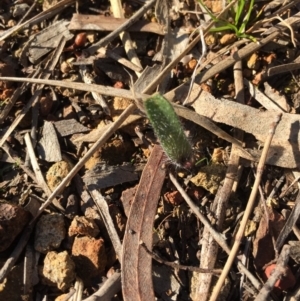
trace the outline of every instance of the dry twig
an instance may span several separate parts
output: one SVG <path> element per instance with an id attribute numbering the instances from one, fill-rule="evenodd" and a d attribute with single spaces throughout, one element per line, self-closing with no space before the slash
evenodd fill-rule
<path id="1" fill-rule="evenodd" d="M 225 240 L 222 235 L 213 228 L 210 223 L 207 219 L 199 210 L 199 209 L 193 202 L 182 187 L 180 185 L 172 173 L 169 174 L 170 179 L 178 191 L 190 207 L 193 212 L 199 219 L 203 224 L 209 231 L 211 235 L 217 242 L 222 249 L 228 254 L 231 252 Z M 256 289 L 260 289 L 261 285 L 257 279 L 253 276 L 241 262 L 237 260 L 237 266 L 240 270 L 241 272 L 245 274 L 254 286 Z"/>
<path id="2" fill-rule="evenodd" d="M 241 169 L 239 169 L 239 161 L 240 157 L 236 154 L 236 148 L 233 143 L 224 183 L 218 190 L 211 208 L 212 212 L 214 212 L 214 219 L 216 228 L 222 232 L 222 228 L 228 201 L 233 193 L 236 189 L 239 176 L 241 173 Z M 200 267 L 203 268 L 213 268 L 215 264 L 218 252 L 218 246 L 217 244 L 206 227 L 204 227 L 201 252 Z M 242 62 L 238 61 L 234 67 L 234 72 L 236 95 L 237 102 L 244 103 L 244 89 L 242 71 Z M 198 295 L 198 299 L 206 300 L 209 296 L 212 277 L 208 274 L 203 274 L 199 276 L 196 294 Z M 243 131 L 236 129 L 235 136 L 239 141 L 243 141 Z M 235 188 L 233 188 L 234 184 Z"/>
<path id="3" fill-rule="evenodd" d="M 25 22 L 21 24 L 17 24 L 17 25 L 11 28 L 0 35 L 0 41 L 4 40 L 15 33 L 19 31 L 26 26 L 36 24 L 59 13 L 61 10 L 71 5 L 76 0 L 64 0 L 62 1 L 57 3 L 47 10 L 42 12 Z"/>
<path id="4" fill-rule="evenodd" d="M 275 120 L 270 129 L 269 134 L 265 142 L 263 150 L 257 169 L 257 174 L 246 208 L 237 233 L 235 239 L 234 243 L 222 273 L 214 289 L 210 298 L 210 301 L 216 301 L 223 284 L 228 274 L 233 263 L 239 248 L 241 241 L 244 236 L 245 227 L 249 217 L 252 212 L 256 198 L 257 191 L 262 177 L 263 169 L 266 159 L 269 148 L 271 144 L 272 139 L 275 133 L 275 130 L 281 118 L 282 114 L 278 114 L 277 120 Z"/>

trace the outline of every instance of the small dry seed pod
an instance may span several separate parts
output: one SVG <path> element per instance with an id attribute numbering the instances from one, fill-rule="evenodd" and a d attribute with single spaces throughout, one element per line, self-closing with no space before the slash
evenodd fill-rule
<path id="1" fill-rule="evenodd" d="M 83 33 L 78 33 L 76 36 L 74 43 L 75 47 L 83 47 L 85 44 L 87 40 L 87 37 L 85 32 L 81 32 Z"/>

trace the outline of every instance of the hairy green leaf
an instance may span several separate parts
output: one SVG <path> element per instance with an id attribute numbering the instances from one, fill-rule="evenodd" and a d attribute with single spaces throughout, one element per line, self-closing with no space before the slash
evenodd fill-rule
<path id="1" fill-rule="evenodd" d="M 187 168 L 191 167 L 192 162 L 192 149 L 190 144 L 184 132 L 181 124 L 178 117 L 175 112 L 172 106 L 163 96 L 159 95 L 154 95 L 146 100 L 144 103 L 146 113 L 154 129 L 155 134 L 157 135 L 164 150 L 170 159 L 175 163 L 179 165 L 183 166 Z"/>

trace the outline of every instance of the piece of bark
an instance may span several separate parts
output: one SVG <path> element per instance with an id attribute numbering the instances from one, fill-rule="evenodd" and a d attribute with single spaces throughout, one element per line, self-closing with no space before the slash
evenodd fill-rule
<path id="1" fill-rule="evenodd" d="M 269 125 L 275 120 L 277 112 L 267 111 L 263 111 L 244 105 L 242 105 L 232 101 L 216 99 L 213 95 L 205 91 L 201 91 L 193 106 L 198 114 L 209 118 L 216 122 L 224 123 L 254 135 L 259 141 L 265 141 L 269 131 Z M 270 164 L 287 168 L 295 168 L 300 166 L 300 154 L 299 150 L 300 132 L 300 120 L 299 115 L 284 113 L 275 133 L 267 158 L 267 163 Z M 255 158 L 258 154 L 257 153 L 247 149 Z M 238 155 L 244 157 L 244 155 L 237 150 Z"/>
<path id="2" fill-rule="evenodd" d="M 255 234 L 255 237 L 253 241 L 253 248 L 252 252 L 254 259 L 254 264 L 258 271 L 261 271 L 262 267 L 273 260 L 275 255 L 273 241 L 277 239 L 280 231 L 281 231 L 286 221 L 285 220 L 282 215 L 281 215 L 271 208 L 268 208 L 268 214 L 263 213 L 257 230 Z"/>
<path id="3" fill-rule="evenodd" d="M 40 158 L 47 161 L 48 162 L 58 162 L 62 160 L 61 150 L 55 129 L 52 123 L 45 120 L 43 129 L 42 138 L 40 139 L 38 147 L 37 147 L 39 155 Z"/>
<path id="4" fill-rule="evenodd" d="M 29 47 L 28 53 L 29 59 L 32 63 L 36 63 L 41 57 L 58 47 L 62 37 L 64 36 L 68 42 L 74 35 L 70 33 L 66 26 L 67 26 L 69 22 L 65 20 L 61 20 L 47 27 L 36 35 L 32 40 Z"/>
<path id="5" fill-rule="evenodd" d="M 58 133 L 59 133 L 61 137 L 63 137 L 77 133 L 80 133 L 89 131 L 90 129 L 84 126 L 78 122 L 74 119 L 69 119 L 65 120 L 61 120 L 56 122 L 54 122 L 54 125 Z"/>
<path id="6" fill-rule="evenodd" d="M 137 168 L 130 164 L 127 164 L 119 166 L 112 166 L 104 167 L 103 169 L 99 166 L 97 166 L 91 170 L 86 172 L 83 178 L 84 183 L 91 189 L 93 188 L 100 189 L 114 186 L 120 184 L 136 181 L 138 180 L 138 176 L 137 171 L 141 171 L 142 167 L 140 166 Z"/>
<path id="7" fill-rule="evenodd" d="M 71 30 L 84 30 L 107 31 L 114 31 L 124 23 L 128 20 L 124 18 L 107 17 L 96 15 L 88 15 L 74 14 L 68 27 L 70 31 Z M 127 29 L 127 31 L 131 32 L 148 32 L 155 33 L 161 35 L 165 35 L 164 31 L 163 26 L 159 25 L 158 23 L 150 22 L 144 20 L 140 20 Z"/>

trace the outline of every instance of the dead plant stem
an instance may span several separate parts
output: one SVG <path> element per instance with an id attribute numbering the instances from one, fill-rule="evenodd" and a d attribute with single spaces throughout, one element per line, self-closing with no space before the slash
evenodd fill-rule
<path id="1" fill-rule="evenodd" d="M 209 231 L 214 238 L 218 243 L 226 252 L 230 252 L 230 250 L 224 239 L 222 235 L 212 227 L 210 223 L 204 215 L 200 212 L 198 207 L 194 204 L 180 185 L 172 173 L 169 173 L 169 175 L 170 179 L 180 193 L 188 204 L 192 210 L 199 219 L 203 224 L 203 225 L 209 229 Z"/>
<path id="2" fill-rule="evenodd" d="M 39 185 L 45 192 L 48 195 L 52 194 L 51 193 L 51 191 L 45 181 L 44 177 L 38 164 L 37 160 L 35 156 L 34 150 L 29 133 L 26 133 L 24 138 L 28 153 L 29 153 L 29 155 L 32 167 Z"/>
<path id="3" fill-rule="evenodd" d="M 100 51 L 101 53 L 101 51 L 105 53 L 106 56 L 111 58 L 119 63 L 132 70 L 138 72 L 140 72 L 144 69 L 140 66 L 138 66 L 133 63 L 127 59 L 126 59 L 120 55 L 115 52 L 114 50 L 110 49 L 106 49 L 106 52 L 104 48 L 103 47 Z M 103 51 L 102 50 L 103 48 Z"/>
<path id="4" fill-rule="evenodd" d="M 1 148 L 5 151 L 9 158 L 17 164 L 36 184 L 38 184 L 38 180 L 36 178 L 34 174 L 24 163 L 21 158 L 15 155 L 13 150 L 11 148 L 7 142 L 5 142 Z"/>
<path id="5" fill-rule="evenodd" d="M 122 252 L 122 244 L 119 237 L 117 232 L 110 214 L 109 211 L 108 205 L 106 201 L 100 192 L 96 189 L 88 189 L 88 190 L 96 205 L 104 223 L 107 230 L 113 246 L 119 260 L 121 264 Z"/>
<path id="6" fill-rule="evenodd" d="M 22 23 L 33 10 L 37 5 L 38 3 L 38 1 L 35 1 L 26 12 L 24 16 L 21 18 L 17 24 L 18 25 Z"/>
<path id="7" fill-rule="evenodd" d="M 250 196 L 242 219 L 233 246 L 226 263 L 214 289 L 211 296 L 210 301 L 216 301 L 219 295 L 219 293 L 234 261 L 240 245 L 241 241 L 244 236 L 245 227 L 249 217 L 252 212 L 255 203 L 258 187 L 260 183 L 263 171 L 269 148 L 277 126 L 281 118 L 282 114 L 278 114 L 277 118 L 271 126 L 268 137 L 265 142 L 263 150 L 257 169 L 257 174 Z"/>

